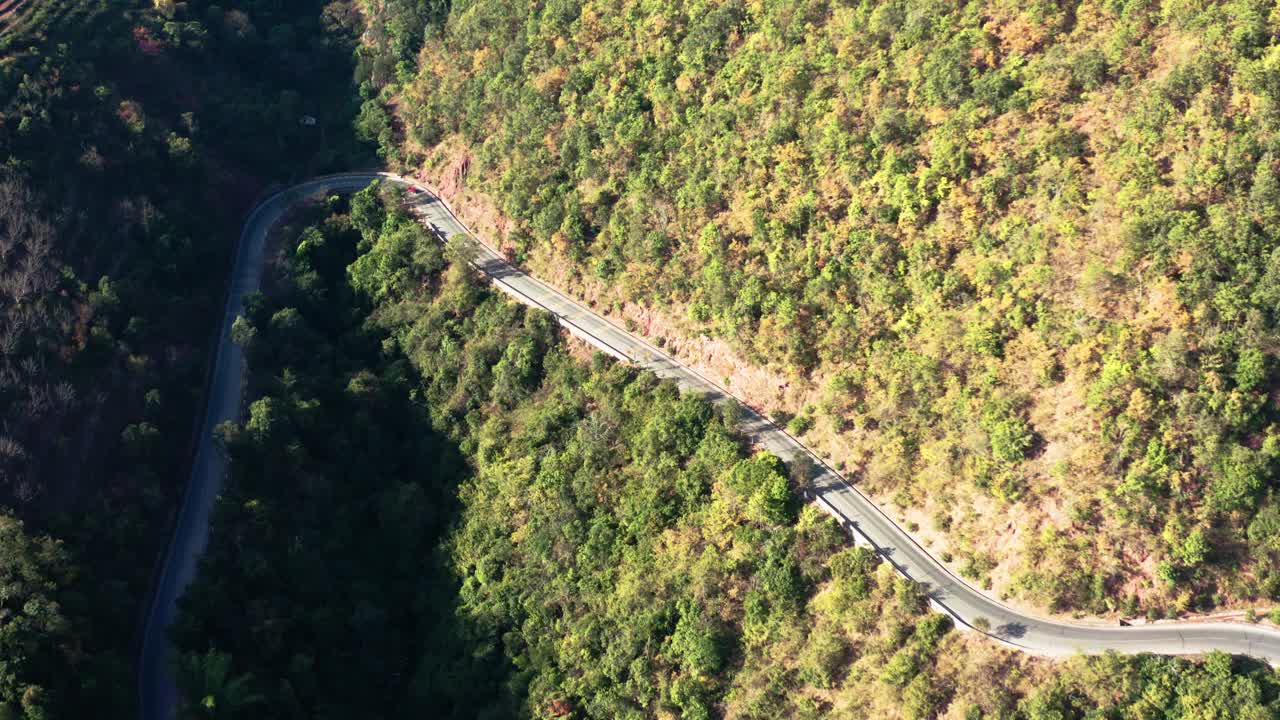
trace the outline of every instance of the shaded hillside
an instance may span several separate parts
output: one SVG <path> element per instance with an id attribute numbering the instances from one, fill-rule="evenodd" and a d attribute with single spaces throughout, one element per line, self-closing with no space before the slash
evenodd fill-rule
<path id="1" fill-rule="evenodd" d="M 179 632 L 188 703 L 230 718 L 399 717 L 468 718 L 992 718 L 1033 720 L 1137 717 L 1266 718 L 1280 711 L 1276 673 L 1252 661 L 1215 654 L 1198 663 L 1146 656 L 1051 661 L 1023 655 L 951 628 L 948 618 L 928 611 L 923 593 L 864 548 L 854 548 L 834 521 L 793 498 L 784 466 L 773 456 L 744 448 L 724 410 L 599 354 L 587 357 L 559 333 L 550 315 L 519 306 L 480 282 L 456 246 L 445 250 L 411 218 L 370 191 L 311 210 L 283 233 L 278 290 L 251 303 L 236 336 L 249 347 L 253 390 L 248 418 L 221 431 L 233 456 L 233 474 L 217 510 L 210 554 L 186 602 Z"/>
<path id="2" fill-rule="evenodd" d="M 341 3 L 247 2 L 228 10 L 215 3 L 65 2 L 32 3 L 27 19 L 47 18 L 38 31 L 4 36 L 6 55 L 0 66 L 0 441 L 0 497 L 17 577 L 0 622 L 0 635 L 13 638 L 0 687 L 0 715 L 21 708 L 20 717 L 128 717 L 133 713 L 132 655 L 136 620 L 187 474 L 193 421 L 201 406 L 209 351 L 242 218 L 256 196 L 275 180 L 370 161 L 348 130 L 354 113 L 353 50 L 359 27 Z M 300 125 L 299 116 L 310 113 L 320 119 L 316 126 Z"/>

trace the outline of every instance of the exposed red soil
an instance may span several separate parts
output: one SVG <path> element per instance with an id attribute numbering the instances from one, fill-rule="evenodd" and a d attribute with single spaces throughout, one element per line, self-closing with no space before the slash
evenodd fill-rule
<path id="1" fill-rule="evenodd" d="M 692 331 L 681 308 L 655 308 L 613 299 L 605 286 L 573 273 L 570 265 L 553 250 L 543 248 L 532 253 L 525 263 L 533 273 L 554 286 L 572 293 L 603 315 L 655 342 L 681 361 L 727 387 L 758 411 L 769 414 L 779 411 L 795 414 L 818 403 L 826 377 L 791 380 L 779 369 L 751 362 L 723 340 Z M 1093 624 L 1112 625 L 1117 613 L 1093 618 L 1072 612 L 1046 613 L 1044 608 L 1009 593 L 1013 571 L 1022 564 L 1026 535 L 1044 528 L 1070 528 L 1070 506 L 1061 495 L 1050 495 L 1041 508 L 1019 503 L 1012 508 L 1001 508 L 990 498 L 965 496 L 970 514 L 1011 519 L 974 544 L 973 551 L 1000 561 L 988 574 L 992 582 L 986 593 L 1021 611 Z M 508 254 L 514 249 L 507 237 L 512 226 L 493 198 L 468 186 L 467 177 L 473 163 L 472 150 L 456 138 L 449 138 L 432 149 L 413 147 L 410 155 L 425 159 L 404 173 L 419 179 L 448 202 L 475 233 Z M 958 555 L 947 565 L 957 573 L 962 554 L 948 534 L 933 527 L 932 516 L 941 507 L 954 504 L 959 498 L 915 499 L 920 505 L 897 506 L 894 496 L 865 481 L 860 487 L 901 524 L 914 527 L 910 534 L 937 556 L 949 548 Z M 820 425 L 804 437 L 804 442 L 826 460 L 855 476 L 866 473 L 865 460 L 852 450 L 852 430 L 835 431 Z M 1154 558 L 1147 551 L 1123 541 L 1103 551 L 1123 555 L 1142 566 L 1144 572 L 1119 589 L 1122 594 L 1151 592 L 1141 580 L 1154 574 Z M 1205 619 L 1243 621 L 1244 612 L 1238 603 L 1229 603 L 1227 608 Z M 1080 397 L 1056 397 L 1040 411 L 1058 413 L 1080 401 Z M 1050 459 L 1075 454 L 1074 444 L 1064 442 L 1051 448 Z M 584 347 L 573 354 L 586 358 L 591 353 Z"/>
<path id="2" fill-rule="evenodd" d="M 0 0 L 0 31 L 4 31 L 12 25 L 14 17 L 26 4 L 28 0 Z"/>
<path id="3" fill-rule="evenodd" d="M 12 14 L 23 5 L 25 4 L 26 0 L 0 0 L 0 19 L 5 18 Z"/>

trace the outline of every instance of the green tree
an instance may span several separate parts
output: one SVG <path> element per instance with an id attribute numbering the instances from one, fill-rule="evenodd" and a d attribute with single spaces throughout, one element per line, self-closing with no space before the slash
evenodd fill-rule
<path id="1" fill-rule="evenodd" d="M 754 520 L 767 524 L 776 524 L 786 522 L 790 516 L 792 497 L 784 467 L 776 456 L 763 452 L 748 460 L 740 460 L 729 472 L 729 482 L 732 487 L 747 498 L 748 510 Z"/>
<path id="2" fill-rule="evenodd" d="M 243 717 L 249 708 L 262 702 L 264 697 L 252 691 L 252 679 L 250 675 L 232 676 L 232 660 L 229 655 L 210 649 L 205 654 L 185 653 L 177 658 L 175 676 L 183 698 L 181 715 L 192 720 L 210 720 Z"/>
<path id="3" fill-rule="evenodd" d="M 251 347 L 253 341 L 257 334 L 256 328 L 243 315 L 237 315 L 230 329 L 230 336 L 233 342 L 242 347 L 247 348 Z"/>
<path id="4" fill-rule="evenodd" d="M 697 605 L 691 601 L 682 601 L 679 607 L 679 619 L 669 641 L 671 654 L 689 670 L 697 675 L 711 675 L 720 669 L 722 660 L 717 633 L 712 623 Z"/>
<path id="5" fill-rule="evenodd" d="M 1215 508 L 1224 512 L 1249 508 L 1253 507 L 1263 486 L 1260 463 L 1254 453 L 1247 448 L 1233 445 L 1220 461 L 1210 488 L 1211 499 Z"/>
<path id="6" fill-rule="evenodd" d="M 1265 357 L 1260 350 L 1253 348 L 1247 348 L 1240 353 L 1236 363 L 1234 377 L 1238 387 L 1243 390 L 1250 391 L 1259 387 L 1265 382 L 1267 374 Z"/>

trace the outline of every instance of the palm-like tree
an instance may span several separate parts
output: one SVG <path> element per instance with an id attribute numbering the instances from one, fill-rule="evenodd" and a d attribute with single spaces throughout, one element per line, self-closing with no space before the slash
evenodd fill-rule
<path id="1" fill-rule="evenodd" d="M 251 685 L 252 676 L 247 674 L 232 677 L 230 655 L 210 649 L 205 654 L 189 653 L 180 655 L 176 662 L 176 676 L 183 700 L 181 714 L 185 720 L 223 720 L 236 717 L 241 710 L 264 700 L 262 695 L 252 692 Z"/>

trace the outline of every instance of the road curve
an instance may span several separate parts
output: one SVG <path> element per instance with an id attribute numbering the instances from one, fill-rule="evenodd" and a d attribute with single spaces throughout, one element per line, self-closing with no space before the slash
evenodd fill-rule
<path id="1" fill-rule="evenodd" d="M 655 347 L 510 264 L 465 227 L 442 200 L 418 183 L 387 173 L 352 173 L 316 178 L 275 194 L 252 211 L 242 231 L 224 314 L 195 463 L 144 626 L 139 668 L 140 714 L 143 720 L 170 720 L 176 716 L 177 694 L 170 667 L 171 649 L 166 630 L 176 617 L 176 602 L 192 579 L 208 539 L 210 514 L 226 473 L 226 458 L 213 441 L 213 431 L 221 422 L 239 419 L 245 367 L 242 350 L 230 340 L 230 325 L 241 311 L 244 297 L 259 288 L 268 231 L 290 207 L 309 197 L 360 190 L 376 179 L 399 186 L 413 185 L 419 192 L 409 200 L 410 210 L 448 239 L 458 235 L 475 241 L 474 265 L 499 289 L 521 303 L 552 312 L 567 331 L 610 356 L 648 369 L 710 399 L 738 401 L 735 396 Z M 1053 656 L 1114 651 L 1126 653 L 1197 654 L 1215 650 L 1256 657 L 1280 666 L 1280 631 L 1265 626 L 1216 622 L 1174 622 L 1126 627 L 1061 623 L 1021 613 L 994 600 L 951 573 L 857 489 L 784 430 L 739 401 L 742 429 L 753 442 L 791 464 L 808 468 L 806 496 L 836 518 L 858 543 L 873 548 L 903 575 L 923 585 L 934 608 L 951 616 L 959 627 L 983 633 L 1004 644 L 1037 654 Z"/>
<path id="2" fill-rule="evenodd" d="M 1172 622 L 1133 626 L 1069 624 L 1027 615 L 1001 604 L 951 573 L 865 496 L 785 430 L 765 418 L 716 383 L 553 288 L 517 269 L 468 231 L 443 201 L 425 191 L 411 202 L 418 215 L 450 237 L 461 235 L 474 239 L 477 249 L 474 263 L 499 288 L 522 303 L 552 311 L 569 332 L 614 357 L 650 369 L 659 376 L 675 381 L 683 390 L 701 393 L 714 400 L 739 400 L 742 431 L 758 446 L 771 451 L 793 467 L 798 460 L 809 480 L 804 495 L 835 517 L 859 544 L 873 548 L 905 576 L 923 584 L 934 608 L 951 616 L 959 628 L 978 631 L 1012 647 L 1042 655 L 1055 656 L 1113 651 L 1128 653 L 1198 654 L 1214 650 L 1256 657 L 1280 666 L 1280 631 L 1264 626 L 1219 622 Z"/>
<path id="3" fill-rule="evenodd" d="M 177 600 L 195 576 L 198 561 L 208 543 L 210 514 L 226 473 L 227 459 L 213 439 L 213 430 L 223 422 L 240 418 L 245 362 L 242 349 L 230 340 L 230 328 L 236 316 L 241 313 L 245 296 L 259 290 L 268 232 L 287 210 L 306 198 L 333 193 L 357 191 L 379 177 L 373 173 L 354 173 L 317 178 L 275 194 L 255 208 L 244 225 L 237 250 L 219 336 L 194 463 L 174 530 L 155 584 L 143 631 L 138 667 L 139 710 L 142 720 L 170 720 L 176 716 L 177 694 L 171 669 L 172 649 L 166 631 L 177 615 Z"/>

